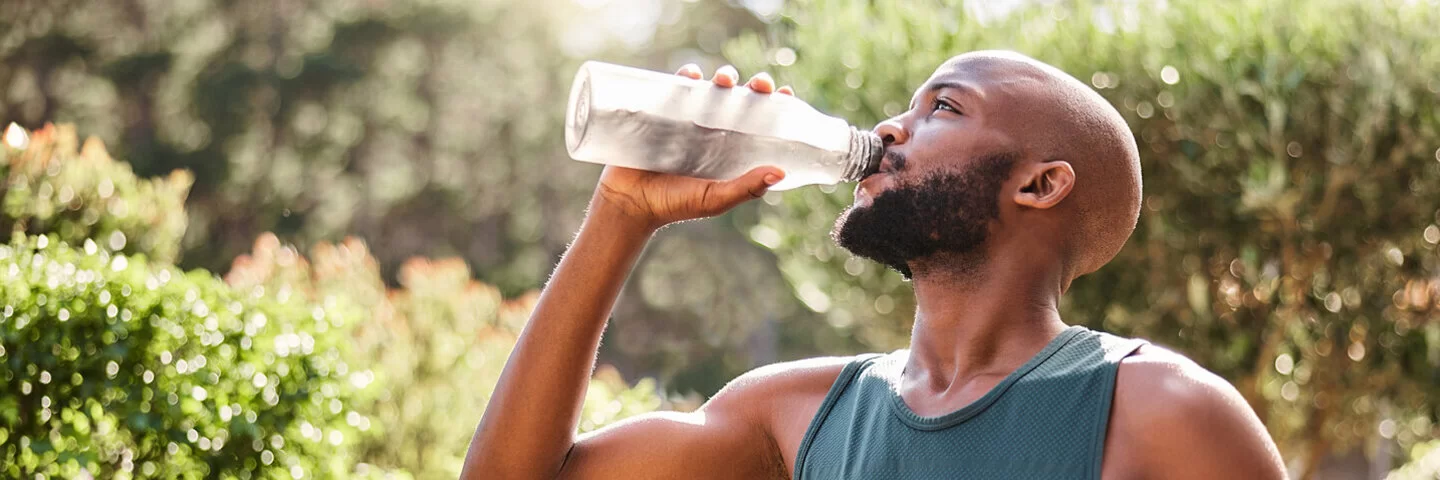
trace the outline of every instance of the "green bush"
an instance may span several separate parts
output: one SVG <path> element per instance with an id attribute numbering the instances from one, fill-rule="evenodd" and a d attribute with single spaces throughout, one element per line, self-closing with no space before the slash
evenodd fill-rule
<path id="1" fill-rule="evenodd" d="M 1183 351 L 1238 385 L 1278 440 L 1287 456 L 1309 472 L 1328 451 L 1362 446 L 1382 431 L 1403 447 L 1436 435 L 1440 379 L 1440 254 L 1440 115 L 1430 106 L 1440 89 L 1440 49 L 1434 48 L 1440 12 L 1433 1 L 1315 0 L 1173 1 L 1169 2 L 1089 1 L 1023 2 L 1007 12 L 987 2 L 806 0 L 789 2 L 771 42 L 756 34 L 731 44 L 726 53 L 748 72 L 768 68 L 822 108 L 866 124 L 900 113 L 914 90 L 949 56 L 978 49 L 1014 49 L 1046 61 L 1089 83 L 1123 113 L 1139 142 L 1144 173 L 1144 204 L 1137 231 L 1114 263 L 1074 283 L 1061 312 L 1069 321 L 1148 338 Z M 787 277 L 802 297 L 817 297 L 831 323 L 873 349 L 888 349 L 905 344 L 913 311 L 910 286 L 894 274 L 838 251 L 824 235 L 837 213 L 851 201 L 849 193 L 806 189 L 766 198 L 774 203 L 751 231 L 753 239 L 776 249 Z M 1386 418 L 1411 428 L 1377 429 Z"/>
<path id="2" fill-rule="evenodd" d="M 4 221 L 13 228 L 11 243 L 0 247 L 0 437 L 0 472 L 9 477 L 76 477 L 83 471 L 102 478 L 283 478 L 304 475 L 323 477 L 345 476 L 349 473 L 348 447 L 358 442 L 364 418 L 352 409 L 359 390 L 351 380 L 355 373 L 342 359 L 344 324 L 355 319 L 285 298 L 284 292 L 236 291 L 206 271 L 183 272 L 168 264 L 178 250 L 185 223 L 183 203 L 191 177 L 179 171 L 164 179 L 136 179 L 127 164 L 113 161 L 94 138 L 78 149 L 74 128 L 63 124 L 32 132 L 27 149 L 0 148 L 0 171 L 4 176 Z"/>
<path id="3" fill-rule="evenodd" d="M 363 312 L 365 320 L 352 329 L 353 349 L 347 354 L 351 364 L 371 367 L 378 390 L 356 407 L 373 422 L 373 435 L 365 437 L 359 446 L 359 461 L 382 470 L 407 473 L 417 478 L 456 478 L 462 466 L 466 448 L 520 330 L 534 306 L 534 294 L 507 302 L 495 287 L 475 282 L 466 264 L 458 259 L 437 260 L 412 259 L 404 263 L 399 272 L 400 288 L 387 291 L 380 278 L 378 264 L 361 241 L 351 238 L 337 245 L 319 244 L 305 257 L 292 247 L 282 245 L 275 236 L 267 234 L 257 240 L 251 253 L 237 258 L 225 280 L 237 288 L 293 291 L 317 304 L 349 306 Z M 593 379 L 582 410 L 580 431 L 587 431 L 620 419 L 659 408 L 663 404 L 652 381 L 644 380 L 632 388 L 612 369 L 602 368 Z"/>
<path id="4" fill-rule="evenodd" d="M 272 236 L 263 236 L 222 283 L 201 269 L 187 274 L 168 266 L 150 266 L 143 258 L 112 254 L 88 242 L 79 250 L 50 236 L 18 238 L 0 249 L 0 304 L 5 305 L 0 396 L 0 462 L 6 475 L 72 477 L 83 469 L 97 476 L 164 478 L 215 476 L 226 478 L 280 478 L 300 472 L 326 479 L 379 472 L 419 478 L 452 478 L 458 474 L 468 442 L 535 297 L 504 302 L 495 288 L 474 282 L 463 262 L 411 260 L 402 271 L 402 290 L 365 298 L 379 282 L 372 259 L 359 241 L 317 246 L 314 265 Z M 580 429 L 585 431 L 663 406 L 651 380 L 629 387 L 612 368 L 600 369 L 585 399 Z"/>
<path id="5" fill-rule="evenodd" d="M 165 178 L 139 179 L 132 172 L 129 164 L 114 161 L 98 139 L 91 137 L 80 148 L 74 125 L 49 125 L 30 134 L 28 149 L 0 148 L 0 197 L 4 207 L 0 214 L 0 226 L 31 234 L 46 233 L 57 235 L 60 240 L 77 246 L 89 238 L 111 251 L 127 254 L 146 254 L 153 262 L 174 262 L 186 225 L 184 203 L 193 179 L 188 172 L 178 169 Z"/>
<path id="6" fill-rule="evenodd" d="M 317 309 L 237 292 L 205 271 L 181 272 L 173 267 L 150 264 L 144 257 L 115 254 L 88 241 L 78 249 L 53 236 L 16 237 L 0 249 L 0 326 L 0 471 L 11 477 L 76 477 L 82 469 L 103 478 L 238 478 L 335 477 L 349 471 L 343 449 L 358 438 L 352 394 L 351 369 L 336 346 L 344 319 Z"/>
<path id="7" fill-rule="evenodd" d="M 103 478 L 351 478 L 359 476 L 454 478 L 459 472 L 468 442 L 519 331 L 533 307 L 534 295 L 506 302 L 496 288 L 476 282 L 463 261 L 411 259 L 400 271 L 401 289 L 391 290 L 382 282 L 377 261 L 359 239 L 316 246 L 308 259 L 269 233 L 256 240 L 252 252 L 237 258 L 223 281 L 200 269 L 187 273 L 145 254 L 168 258 L 176 252 L 184 226 L 183 202 L 189 176 L 181 172 L 160 180 L 137 179 L 126 164 L 112 161 L 97 140 L 76 151 L 74 129 L 63 125 L 34 132 L 27 150 L 0 148 L 0 172 L 6 173 L 5 210 L 14 240 L 0 247 L 0 458 L 0 474 L 12 477 L 76 477 L 84 472 Z M 652 381 L 629 387 L 613 369 L 600 369 L 585 401 L 581 431 L 662 406 Z"/>

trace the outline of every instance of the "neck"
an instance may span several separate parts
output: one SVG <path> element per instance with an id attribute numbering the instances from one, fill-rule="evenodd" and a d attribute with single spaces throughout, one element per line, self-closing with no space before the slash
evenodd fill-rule
<path id="1" fill-rule="evenodd" d="M 906 383 L 913 382 L 932 392 L 946 392 L 952 385 L 961 386 L 979 376 L 1007 374 L 1025 363 L 1065 329 L 1057 308 L 1062 289 L 1063 277 L 1059 262 L 1022 252 L 994 253 L 981 259 L 932 258 L 911 263 L 917 306 L 908 360 L 905 369 Z"/>

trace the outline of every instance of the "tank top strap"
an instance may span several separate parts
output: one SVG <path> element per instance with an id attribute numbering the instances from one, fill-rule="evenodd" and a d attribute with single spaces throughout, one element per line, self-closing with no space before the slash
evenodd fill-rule
<path id="1" fill-rule="evenodd" d="M 1104 352 L 1104 359 L 1106 364 L 1117 364 L 1124 358 L 1132 354 L 1140 348 L 1150 343 L 1143 339 L 1121 337 L 1102 332 L 1094 332 L 1100 337 L 1101 347 Z"/>
<path id="2" fill-rule="evenodd" d="M 794 469 L 794 479 L 799 480 L 805 460 L 819 430 L 825 419 L 840 397 L 859 373 L 869 366 L 886 355 L 879 353 L 860 354 L 844 366 L 824 398 L 807 429 L 798 449 Z"/>
<path id="3" fill-rule="evenodd" d="M 1100 392 L 1101 396 L 1096 405 L 1101 407 L 1093 416 L 1093 431 L 1096 432 L 1090 446 L 1092 466 L 1090 468 L 1090 478 L 1097 479 L 1102 478 L 1104 445 L 1107 436 L 1110 417 L 1110 408 L 1113 402 L 1114 391 L 1119 365 L 1123 359 L 1150 342 L 1142 339 L 1121 337 L 1102 332 L 1091 332 L 1099 341 L 1103 359 L 1100 377 L 1105 388 Z"/>

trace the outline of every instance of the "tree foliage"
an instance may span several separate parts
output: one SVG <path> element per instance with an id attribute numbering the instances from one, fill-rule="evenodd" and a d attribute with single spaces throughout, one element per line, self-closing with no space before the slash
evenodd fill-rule
<path id="1" fill-rule="evenodd" d="M 574 70 L 559 46 L 562 7 L 554 0 L 524 2 L 436 0 L 379 3 L 330 0 L 124 2 L 65 0 L 9 4 L 0 27 L 0 85 L 10 86 L 0 105 L 0 116 L 34 127 L 49 121 L 68 121 L 119 146 L 143 176 L 184 168 L 194 172 L 184 265 L 221 269 L 264 230 L 312 242 L 356 233 L 376 247 L 389 274 L 412 255 L 462 255 L 513 294 L 533 287 L 545 275 L 552 254 L 563 246 L 572 228 L 582 212 L 573 208 L 587 192 L 571 188 L 578 184 L 593 185 L 594 173 L 583 169 L 540 169 L 567 161 L 561 143 L 547 133 L 558 131 L 568 77 L 552 73 Z"/>
<path id="2" fill-rule="evenodd" d="M 1440 16 L 1434 2 L 1314 1 L 1241 1 L 1219 8 L 1207 2 L 1042 2 L 1003 12 L 976 2 L 853 2 L 814 0 L 789 3 L 776 42 L 753 36 L 732 43 L 726 53 L 750 71 L 774 67 L 781 79 L 827 110 L 867 124 L 901 112 L 911 94 L 945 58 L 965 51 L 994 48 L 1018 50 L 1059 67 L 1090 84 L 1124 114 L 1141 146 L 1145 198 L 1137 232 L 1110 266 L 1074 282 L 1062 310 L 1069 321 L 1154 340 L 1180 350 L 1239 385 L 1291 458 L 1316 460 L 1333 448 L 1351 448 L 1382 433 L 1406 446 L 1436 434 L 1440 389 L 1440 255 L 1440 115 L 1427 106 L 1440 91 L 1440 50 L 1434 49 L 1434 27 Z M 768 198 L 778 205 L 762 211 L 751 237 L 775 248 L 787 277 L 800 294 L 822 299 L 830 322 L 875 349 L 903 346 L 913 311 L 910 287 L 895 274 L 837 251 L 823 233 L 851 196 L 811 189 Z"/>
<path id="3" fill-rule="evenodd" d="M 264 231 L 301 246 L 358 236 L 370 246 L 387 284 L 396 285 L 403 261 L 413 256 L 463 258 L 477 277 L 512 297 L 539 286 L 577 229 L 600 168 L 570 161 L 563 148 L 562 117 L 578 55 L 667 70 L 691 61 L 718 68 L 722 42 L 742 30 L 765 26 L 749 12 L 724 1 L 573 2 L 569 0 L 424 0 L 400 2 L 305 0 L 116 2 L 100 0 L 12 1 L 0 21 L 0 118 L 34 127 L 50 121 L 70 122 L 108 142 L 145 177 L 183 168 L 195 173 L 187 203 L 188 228 L 178 258 L 182 266 L 222 271 Z M 656 375 L 673 387 L 711 392 L 741 371 L 777 359 L 774 331 L 815 329 L 784 288 L 770 255 L 731 228 L 689 225 L 665 231 L 659 239 L 670 247 L 647 254 L 638 270 L 647 288 L 627 290 L 602 356 L 630 375 Z M 674 263 L 690 262 L 731 267 L 675 275 Z M 746 279 L 720 290 L 708 286 L 740 277 Z M 747 306 L 730 300 L 736 297 L 761 299 Z"/>

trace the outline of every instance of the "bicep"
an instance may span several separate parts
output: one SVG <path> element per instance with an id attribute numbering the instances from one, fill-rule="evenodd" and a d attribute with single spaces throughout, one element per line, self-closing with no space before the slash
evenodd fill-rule
<path id="1" fill-rule="evenodd" d="M 770 365 L 753 370 L 735 379 L 708 401 L 699 411 L 691 413 L 659 412 L 638 416 L 583 436 L 574 445 L 563 467 L 560 479 L 600 479 L 743 478 L 748 479 L 789 478 L 786 457 L 779 445 L 786 444 L 785 450 L 794 453 L 797 432 L 782 427 L 782 440 L 776 440 L 776 424 L 810 417 L 849 358 L 812 359 Z"/>
<path id="2" fill-rule="evenodd" d="M 656 412 L 635 417 L 582 436 L 576 443 L 569 454 L 559 477 L 566 479 L 639 479 L 700 478 L 772 478 L 778 474 L 783 477 L 783 465 L 779 464 L 778 452 L 763 429 L 733 413 L 713 408 L 690 413 L 670 412 Z"/>

